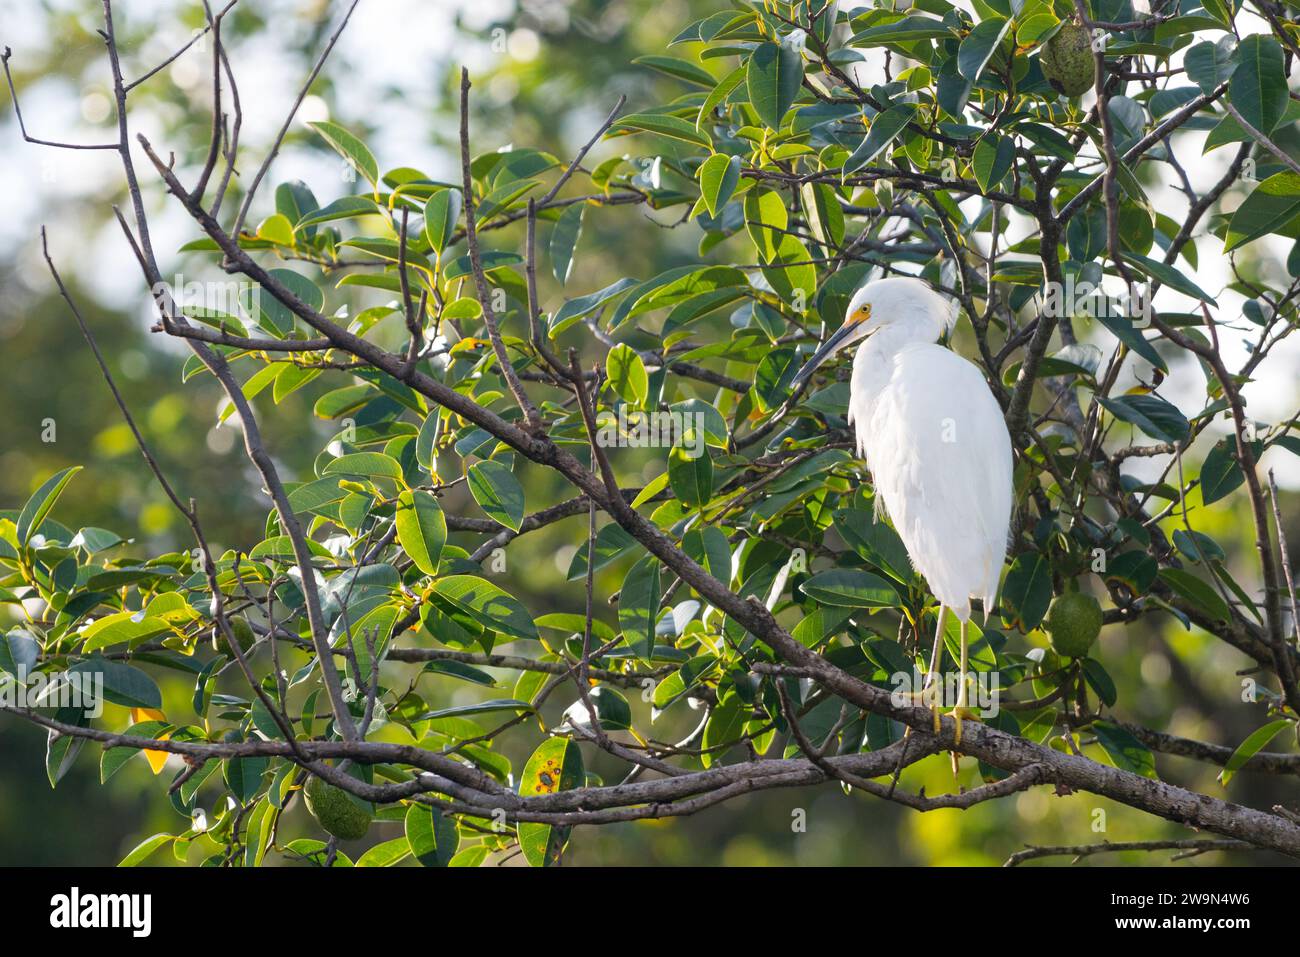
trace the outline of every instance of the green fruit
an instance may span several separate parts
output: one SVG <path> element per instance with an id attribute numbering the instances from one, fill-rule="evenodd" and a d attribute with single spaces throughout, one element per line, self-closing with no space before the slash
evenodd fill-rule
<path id="1" fill-rule="evenodd" d="M 329 833 L 343 840 L 357 840 L 366 835 L 370 825 L 371 816 L 354 802 L 347 793 L 317 777 L 312 777 L 303 789 L 307 808 L 319 824 Z"/>
<path id="2" fill-rule="evenodd" d="M 1089 595 L 1081 593 L 1069 593 L 1056 598 L 1050 608 L 1045 624 L 1050 636 L 1052 648 L 1061 655 L 1078 658 L 1086 656 L 1099 633 L 1103 620 L 1102 610 L 1096 599 Z"/>
<path id="3" fill-rule="evenodd" d="M 256 636 L 248 622 L 243 617 L 234 616 L 228 619 L 231 629 L 242 652 L 247 652 L 256 641 Z"/>
<path id="4" fill-rule="evenodd" d="M 1040 63 L 1044 76 L 1056 91 L 1070 97 L 1077 97 L 1095 85 L 1095 63 L 1089 31 L 1079 23 L 1065 22 L 1061 28 L 1046 44 L 1040 57 Z"/>

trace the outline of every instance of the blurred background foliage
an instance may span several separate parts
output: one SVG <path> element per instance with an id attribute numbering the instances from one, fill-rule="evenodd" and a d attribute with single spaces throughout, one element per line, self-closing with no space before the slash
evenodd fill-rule
<path id="1" fill-rule="evenodd" d="M 16 508 L 45 477 L 70 464 L 87 466 L 60 504 L 58 518 L 70 526 L 98 525 L 136 539 L 140 553 L 189 545 L 178 516 L 153 482 L 40 258 L 38 228 L 48 227 L 51 246 L 153 448 L 182 494 L 194 497 L 216 550 L 260 541 L 268 505 L 233 428 L 217 428 L 218 389 L 204 376 L 182 383 L 183 350 L 149 333 L 151 304 L 110 209 L 125 198 L 113 153 L 64 153 L 22 143 L 7 95 L 0 109 L 0 149 L 8 179 L 0 228 L 0 507 Z M 430 3 L 405 0 L 362 4 L 293 127 L 268 183 L 303 178 L 324 202 L 339 194 L 337 158 L 301 121 L 331 117 L 364 137 L 386 167 L 413 164 L 439 180 L 456 176 L 456 73 L 465 61 L 475 81 L 473 142 L 480 154 L 513 143 L 571 157 L 622 93 L 630 110 L 674 96 L 672 81 L 630 64 L 639 55 L 662 51 L 683 22 L 720 8 L 713 0 L 485 0 Z M 1184 830 L 1088 795 L 1053 799 L 1041 789 L 965 811 L 914 812 L 828 786 L 743 797 L 698 817 L 583 829 L 565 859 L 574 864 L 986 864 L 1004 861 L 1030 829 L 1039 843 L 1085 843 L 1184 836 Z M 88 747 L 55 791 L 44 779 L 44 733 L 17 720 L 0 720 L 0 864 L 115 864 L 142 836 L 179 826 L 160 780 L 137 758 L 101 788 L 95 749 Z M 1173 618 L 1147 617 L 1138 625 L 1105 629 L 1098 654 L 1115 678 L 1132 721 L 1233 746 L 1260 723 L 1262 707 L 1241 701 L 1240 656 L 1202 633 L 1184 631 Z M 114 138 L 99 0 L 0 0 L 0 43 L 14 48 L 12 67 L 32 135 L 89 142 Z M 247 112 L 241 173 L 254 170 L 344 4 L 317 0 L 242 0 L 224 28 Z M 591 292 L 624 275 L 651 275 L 696 257 L 698 228 L 646 228 L 648 215 L 667 227 L 678 216 L 628 209 L 588 218 L 567 295 Z M 184 162 L 196 162 L 206 148 L 210 118 L 204 59 L 192 50 L 132 94 L 133 124 Z M 581 587 L 564 576 L 584 529 L 579 517 L 530 535 L 509 550 L 511 588 L 536 614 L 581 608 Z M 185 42 L 203 21 L 200 4 L 127 0 L 114 5 L 128 76 L 141 74 Z M 270 448 L 289 478 L 304 474 L 332 427 L 311 413 L 315 397 L 339 382 L 326 376 L 275 406 L 267 395 L 255 401 Z M 146 195 L 163 263 L 188 276 L 216 270 L 210 257 L 170 253 L 194 235 L 147 178 Z M 1246 501 L 1236 497 L 1201 516 L 1201 527 L 1243 565 L 1253 557 Z M 1268 807 L 1284 798 L 1288 779 L 1242 774 L 1227 789 L 1234 801 Z M 1212 769 L 1162 755 L 1157 762 L 1164 779 L 1219 794 Z M 906 782 L 940 794 L 953 786 L 946 755 L 909 769 Z M 559 477 L 531 469 L 522 474 L 535 503 L 563 495 Z M 1096 857 L 1095 863 L 1159 864 L 1167 854 Z M 1269 855 L 1208 856 L 1195 862 L 1282 862 Z M 165 697 L 180 707 L 192 690 L 175 678 Z M 400 824 L 379 824 L 367 843 L 400 835 Z M 295 809 L 286 826 L 312 832 L 305 810 Z M 253 209 L 253 221 L 271 206 L 269 187 Z M 517 245 L 520 237 L 506 230 L 492 242 Z M 618 141 L 597 147 L 596 160 L 617 151 Z M 1300 526 L 1290 520 L 1288 538 L 1300 543 Z"/>

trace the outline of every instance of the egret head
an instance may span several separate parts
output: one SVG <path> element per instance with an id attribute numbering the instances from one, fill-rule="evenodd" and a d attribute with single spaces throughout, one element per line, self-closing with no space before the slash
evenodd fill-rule
<path id="1" fill-rule="evenodd" d="M 897 330 L 905 341 L 935 342 L 952 326 L 956 318 L 955 304 L 935 291 L 922 280 L 910 277 L 890 277 L 866 283 L 854 295 L 847 309 L 843 323 L 822 344 L 793 380 L 792 388 L 799 389 L 819 366 L 840 350 L 883 330 Z"/>

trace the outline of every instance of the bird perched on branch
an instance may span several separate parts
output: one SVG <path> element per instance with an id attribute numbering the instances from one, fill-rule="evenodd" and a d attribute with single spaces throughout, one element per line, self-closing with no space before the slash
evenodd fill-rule
<path id="1" fill-rule="evenodd" d="M 937 679 L 947 612 L 960 621 L 960 688 L 953 712 L 956 743 L 961 741 L 961 723 L 967 702 L 968 631 L 972 597 L 981 599 L 986 619 L 993 607 L 1006 552 L 1013 493 L 1011 442 L 1001 410 L 977 366 L 936 343 L 955 323 L 957 306 L 915 277 L 896 277 L 868 282 L 853 296 L 841 326 L 827 339 L 793 380 L 798 390 L 819 366 L 842 348 L 860 342 L 853 361 L 848 420 L 855 430 L 858 449 L 873 477 L 877 506 L 885 511 L 905 546 L 914 568 L 923 575 L 940 605 L 926 689 Z M 937 733 L 940 720 L 938 708 L 934 712 Z"/>

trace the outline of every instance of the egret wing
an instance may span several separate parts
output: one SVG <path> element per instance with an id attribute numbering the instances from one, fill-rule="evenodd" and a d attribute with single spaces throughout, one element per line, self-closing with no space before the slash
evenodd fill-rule
<path id="1" fill-rule="evenodd" d="M 855 390 L 851 408 L 861 450 L 871 470 L 877 496 L 905 544 L 915 567 L 923 574 L 937 598 L 961 617 L 969 616 L 969 597 L 982 597 L 991 608 L 1005 555 L 1012 499 L 1012 462 L 1010 441 L 1000 409 L 978 369 L 955 353 L 934 344 L 906 346 L 895 354 L 886 379 L 877 390 Z"/>

